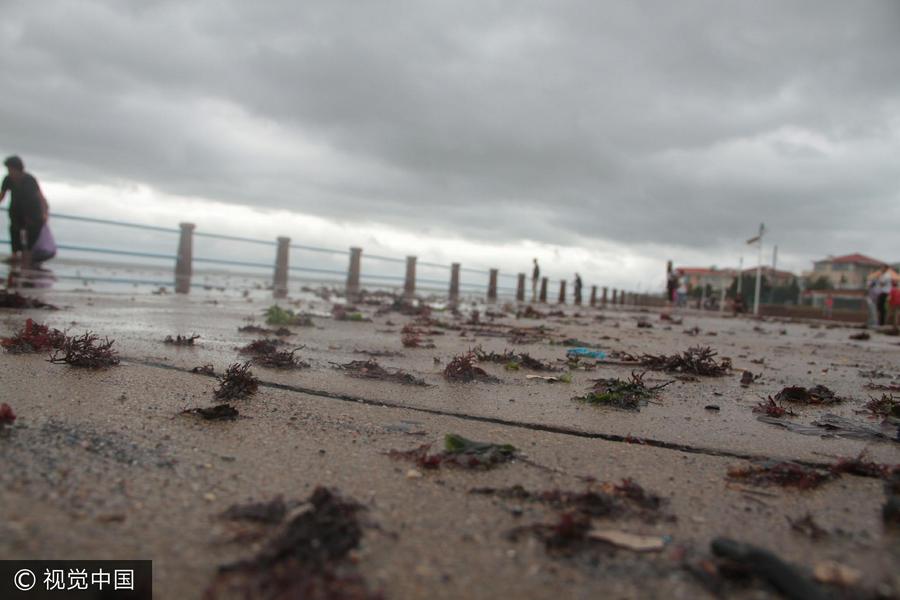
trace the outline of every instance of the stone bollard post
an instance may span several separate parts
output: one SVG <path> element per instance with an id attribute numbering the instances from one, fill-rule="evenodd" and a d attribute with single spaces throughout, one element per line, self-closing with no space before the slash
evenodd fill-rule
<path id="1" fill-rule="evenodd" d="M 188 294 L 190 290 L 192 274 L 192 249 L 193 233 L 195 228 L 195 224 L 189 223 L 180 223 L 181 232 L 180 235 L 175 270 L 175 289 L 176 293 Z"/>
<path id="2" fill-rule="evenodd" d="M 523 273 L 519 273 L 518 276 L 516 296 L 516 300 L 519 302 L 525 302 L 525 293 L 526 275 Z"/>
<path id="3" fill-rule="evenodd" d="M 547 298 L 548 278 L 546 277 L 541 278 L 541 283 L 539 297 L 539 303 L 547 303 Z"/>
<path id="4" fill-rule="evenodd" d="M 560 304 L 566 304 L 566 281 L 561 279 L 560 284 L 558 302 Z"/>
<path id="5" fill-rule="evenodd" d="M 602 293 L 601 304 L 604 309 L 607 306 L 608 300 L 608 290 L 607 286 L 602 288 Z"/>
<path id="6" fill-rule="evenodd" d="M 347 302 L 353 303 L 359 300 L 361 289 L 360 284 L 361 262 L 361 257 L 362 249 L 357 247 L 350 247 L 350 260 L 347 279 L 346 290 L 346 296 Z"/>
<path id="7" fill-rule="evenodd" d="M 589 305 L 592 307 L 595 307 L 597 302 L 597 289 L 598 289 L 596 285 L 591 286 L 591 292 Z"/>
<path id="8" fill-rule="evenodd" d="M 277 237 L 277 245 L 276 258 L 273 282 L 273 298 L 286 298 L 288 291 L 288 278 L 289 256 L 290 238 L 286 237 Z"/>
<path id="9" fill-rule="evenodd" d="M 497 300 L 497 291 L 498 269 L 490 269 L 488 290 L 487 295 L 487 303 L 495 303 Z"/>
<path id="10" fill-rule="evenodd" d="M 459 297 L 460 271 L 460 263 L 451 263 L 451 273 L 449 293 L 449 305 L 454 308 L 458 305 Z"/>
<path id="11" fill-rule="evenodd" d="M 618 304 L 617 299 L 618 301 L 617 294 L 617 289 L 613 288 L 611 298 L 611 304 L 614 306 Z"/>
<path id="12" fill-rule="evenodd" d="M 414 256 L 407 256 L 406 261 L 406 271 L 403 296 L 405 300 L 410 300 L 414 298 L 415 294 L 416 272 L 416 264 L 417 258 Z"/>

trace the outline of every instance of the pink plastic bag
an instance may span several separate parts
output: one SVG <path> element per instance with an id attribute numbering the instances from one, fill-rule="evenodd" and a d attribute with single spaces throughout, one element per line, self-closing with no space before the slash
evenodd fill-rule
<path id="1" fill-rule="evenodd" d="M 31 250 L 33 262 L 42 262 L 53 258 L 57 252 L 57 247 L 55 241 L 48 224 L 44 223 L 37 240 Z"/>

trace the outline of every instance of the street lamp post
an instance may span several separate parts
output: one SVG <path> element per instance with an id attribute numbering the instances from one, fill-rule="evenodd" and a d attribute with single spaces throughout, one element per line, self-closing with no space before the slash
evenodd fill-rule
<path id="1" fill-rule="evenodd" d="M 756 280 L 754 298 L 754 308 L 753 312 L 756 317 L 759 313 L 759 306 L 761 286 L 761 270 L 763 257 L 762 250 L 763 244 L 764 224 L 760 223 L 759 233 L 756 239 L 758 246 L 758 261 L 756 275 Z"/>

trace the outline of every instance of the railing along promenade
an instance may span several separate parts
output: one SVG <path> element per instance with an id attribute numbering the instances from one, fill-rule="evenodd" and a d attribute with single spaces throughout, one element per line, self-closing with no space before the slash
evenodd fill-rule
<path id="1" fill-rule="evenodd" d="M 355 247 L 344 250 L 296 244 L 287 236 L 269 240 L 199 231 L 193 223 L 180 223 L 177 228 L 59 213 L 52 213 L 50 218 L 178 236 L 173 243 L 175 252 L 171 254 L 130 249 L 80 245 L 56 242 L 59 251 L 172 261 L 174 265 L 172 282 L 152 282 L 130 279 L 107 279 L 113 283 L 160 283 L 173 285 L 176 293 L 188 294 L 192 287 L 206 287 L 192 281 L 196 264 L 271 270 L 273 294 L 275 298 L 286 298 L 292 273 L 301 280 L 313 277 L 329 277 L 332 282 L 345 283 L 346 296 L 351 301 L 359 297 L 365 283 L 381 287 L 390 286 L 401 287 L 404 298 L 412 299 L 420 288 L 434 290 L 446 289 L 449 302 L 453 304 L 459 302 L 461 294 L 484 294 L 488 303 L 497 302 L 499 294 L 513 296 L 519 303 L 529 299 L 526 273 L 504 274 L 496 268 L 485 269 L 465 268 L 455 262 L 449 265 L 418 260 L 417 256 L 393 257 L 363 253 L 363 248 Z M 194 255 L 194 242 L 196 238 L 270 247 L 274 250 L 274 262 L 245 261 Z M 591 284 L 588 298 L 573 297 L 573 304 L 594 306 L 623 305 L 657 305 L 660 299 L 656 295 L 635 293 Z M 292 264 L 293 253 L 308 253 L 347 258 L 347 270 L 313 266 L 311 261 Z M 552 287 L 558 288 L 556 303 L 567 303 L 567 283 L 565 279 L 553 280 L 542 276 L 538 285 L 537 301 L 546 305 Z M 363 257 L 368 261 L 405 265 L 404 276 L 363 272 Z M 447 279 L 417 276 L 418 267 L 447 272 Z M 460 282 L 462 273 L 486 278 L 482 284 Z"/>

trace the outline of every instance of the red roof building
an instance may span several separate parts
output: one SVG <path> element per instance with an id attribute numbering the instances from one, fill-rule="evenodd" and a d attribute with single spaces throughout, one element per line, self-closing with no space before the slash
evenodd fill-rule
<path id="1" fill-rule="evenodd" d="M 877 260 L 859 253 L 852 254 L 826 259 L 826 261 L 830 261 L 833 264 L 850 264 L 859 265 L 880 267 L 886 264 L 882 261 Z M 826 262 L 824 261 L 817 261 L 820 262 Z"/>
<path id="2" fill-rule="evenodd" d="M 888 263 L 884 262 L 859 253 L 854 253 L 837 257 L 831 256 L 825 259 L 814 262 L 814 270 L 805 274 L 809 283 L 812 283 L 823 278 L 829 281 L 834 289 L 847 290 L 860 290 L 865 288 L 867 278 L 877 270 Z"/>

